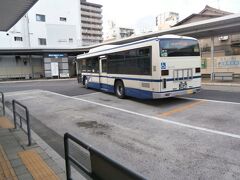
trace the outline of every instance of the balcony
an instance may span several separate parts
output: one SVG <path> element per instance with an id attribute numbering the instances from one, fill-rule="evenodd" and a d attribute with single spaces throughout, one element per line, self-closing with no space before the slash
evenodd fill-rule
<path id="1" fill-rule="evenodd" d="M 102 13 L 102 9 L 100 8 L 93 7 L 84 5 L 81 5 L 81 9 L 83 9 L 87 11 L 91 11 L 99 13 Z"/>
<path id="2" fill-rule="evenodd" d="M 88 40 L 93 41 L 101 41 L 104 39 L 102 37 L 98 37 L 86 36 L 83 35 L 82 37 L 83 41 L 90 41 Z"/>
<path id="3" fill-rule="evenodd" d="M 85 23 L 82 23 L 82 28 L 86 28 L 97 29 L 102 30 L 102 25 L 98 25 Z"/>
<path id="4" fill-rule="evenodd" d="M 84 21 L 92 23 L 96 23 L 101 24 L 104 22 L 100 19 L 96 19 L 84 17 L 81 17 L 81 20 Z"/>
<path id="5" fill-rule="evenodd" d="M 102 31 L 90 30 L 82 30 L 82 34 L 90 34 L 102 36 L 103 35 Z"/>
<path id="6" fill-rule="evenodd" d="M 102 18 L 102 15 L 100 13 L 96 13 L 84 11 L 81 11 L 81 15 L 87 16 L 90 17 Z"/>

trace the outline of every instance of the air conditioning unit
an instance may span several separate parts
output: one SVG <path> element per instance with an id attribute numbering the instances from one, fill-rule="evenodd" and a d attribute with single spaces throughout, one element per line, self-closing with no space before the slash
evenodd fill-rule
<path id="1" fill-rule="evenodd" d="M 219 39 L 221 41 L 225 41 L 229 39 L 229 36 L 220 36 Z"/>

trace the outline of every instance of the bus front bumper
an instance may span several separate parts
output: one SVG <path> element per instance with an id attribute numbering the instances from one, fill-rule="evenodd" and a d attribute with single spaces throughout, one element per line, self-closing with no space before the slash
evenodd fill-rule
<path id="1" fill-rule="evenodd" d="M 165 98 L 179 96 L 188 94 L 192 94 L 200 92 L 200 87 L 196 88 L 195 88 L 183 90 L 173 91 L 161 92 L 157 93 L 153 93 L 153 99 Z"/>

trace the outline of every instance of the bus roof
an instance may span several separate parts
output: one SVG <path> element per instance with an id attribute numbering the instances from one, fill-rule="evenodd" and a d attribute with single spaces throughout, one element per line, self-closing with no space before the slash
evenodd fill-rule
<path id="1" fill-rule="evenodd" d="M 196 39 L 191 37 L 183 36 L 173 35 L 169 34 L 171 35 L 164 35 L 157 37 L 150 38 L 138 41 L 133 42 L 120 45 L 106 45 L 91 49 L 88 53 L 82 54 L 77 56 L 77 59 L 81 59 L 98 55 L 101 55 L 101 52 L 105 52 L 105 51 L 117 49 L 123 47 L 132 45 L 139 44 L 146 42 L 157 40 L 164 39 L 174 39 L 178 38 L 185 39 L 198 40 Z"/>

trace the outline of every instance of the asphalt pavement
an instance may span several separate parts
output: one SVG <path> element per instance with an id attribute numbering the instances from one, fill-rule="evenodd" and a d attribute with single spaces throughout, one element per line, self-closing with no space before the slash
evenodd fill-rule
<path id="1" fill-rule="evenodd" d="M 5 83 L 3 82 L 0 83 L 0 91 L 5 92 L 11 92 L 29 90 L 34 90 L 38 89 L 41 90 L 45 90 L 69 96 L 75 96 L 98 92 L 98 91 L 91 89 L 86 89 L 82 87 L 82 86 L 78 84 L 76 79 L 67 79 L 65 80 L 54 80 L 38 81 L 14 82 L 14 83 L 10 81 Z M 186 96 L 187 97 L 206 99 L 224 101 L 236 102 L 240 102 L 240 98 L 239 95 L 240 91 L 240 87 L 224 86 L 215 86 L 203 85 L 200 93 Z"/>
<path id="2" fill-rule="evenodd" d="M 236 118 L 240 116 L 237 110 L 240 106 L 240 103 L 224 102 L 216 102 L 205 100 L 178 98 L 172 98 L 159 101 L 144 101 L 133 99 L 129 99 L 121 100 L 112 95 L 100 92 L 71 97 L 64 95 L 47 91 L 36 90 L 6 93 L 6 101 L 11 102 L 12 98 L 16 99 L 25 104 L 29 109 L 33 120 L 32 122 L 33 130 L 37 132 L 50 146 L 62 155 L 62 138 L 65 132 L 69 132 L 78 138 L 90 144 L 105 154 L 127 167 L 143 175 L 149 179 L 236 179 L 240 176 L 239 172 L 240 164 L 240 153 L 239 149 L 240 141 L 240 121 Z"/>
<path id="3" fill-rule="evenodd" d="M 150 179 L 239 179 L 240 158 L 240 128 L 239 113 L 240 101 L 238 88 L 231 89 L 231 87 L 220 86 L 214 87 L 204 86 L 200 93 L 184 97 L 155 100 L 142 100 L 131 98 L 123 100 L 116 98 L 113 94 L 104 93 L 89 89 L 82 88 L 75 80 L 28 82 L 6 83 L 0 83 L 0 91 L 5 91 L 8 108 L 11 108 L 10 102 L 14 98 L 25 104 L 29 108 L 31 116 L 31 123 L 33 131 L 39 135 L 44 141 L 63 157 L 63 151 L 62 140 L 64 132 L 68 132 L 85 141 L 92 145 L 115 160 Z"/>
<path id="4" fill-rule="evenodd" d="M 54 80 L 36 81 L 32 81 L 10 82 L 12 81 L 6 82 L 1 82 L 0 85 L 0 91 L 5 92 L 11 92 L 29 90 L 37 90 L 35 89 L 45 90 L 62 94 L 70 96 L 74 96 L 91 93 L 96 92 L 93 90 L 83 88 L 78 84 L 76 79 L 67 79 L 65 80 Z"/>

